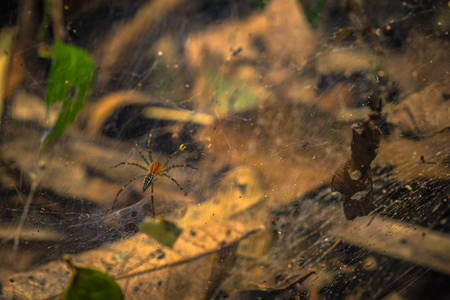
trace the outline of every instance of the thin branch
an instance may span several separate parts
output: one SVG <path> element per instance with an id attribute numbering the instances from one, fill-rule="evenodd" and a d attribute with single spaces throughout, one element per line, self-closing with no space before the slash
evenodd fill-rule
<path id="1" fill-rule="evenodd" d="M 61 0 L 52 0 L 51 2 L 52 8 L 51 8 L 53 31 L 54 37 L 59 40 L 64 41 L 67 39 L 67 32 L 64 25 L 63 6 L 63 1 Z"/>
<path id="2" fill-rule="evenodd" d="M 21 233 L 26 219 L 28 214 L 30 205 L 33 198 L 38 185 L 38 180 L 34 179 L 32 182 L 31 189 L 28 196 L 26 201 L 25 202 L 24 209 L 23 211 L 15 234 L 13 248 L 12 256 L 12 260 L 15 264 L 16 258 L 16 256 L 19 244 L 20 236 Z"/>

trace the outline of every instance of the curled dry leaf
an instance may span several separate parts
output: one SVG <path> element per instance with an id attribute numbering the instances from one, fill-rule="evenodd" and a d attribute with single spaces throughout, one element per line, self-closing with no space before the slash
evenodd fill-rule
<path id="1" fill-rule="evenodd" d="M 150 95 L 136 91 L 120 91 L 106 96 L 95 103 L 90 105 L 85 111 L 83 116 L 86 121 L 86 127 L 85 129 L 91 137 L 99 136 L 101 134 L 102 128 L 107 119 L 118 109 L 132 105 L 137 106 L 141 109 L 154 103 L 154 101 Z"/>
<path id="2" fill-rule="evenodd" d="M 364 216 L 369 214 L 372 205 L 373 199 L 372 177 L 370 171 L 370 165 L 377 155 L 381 133 L 375 122 L 379 117 L 379 113 L 372 113 L 370 117 L 352 127 L 352 134 L 353 132 L 351 147 L 352 154 L 345 164 L 338 168 L 333 177 L 331 188 L 333 192 L 340 192 L 343 196 L 343 200 L 344 212 L 347 219 L 351 220 L 359 216 Z"/>
<path id="3" fill-rule="evenodd" d="M 109 94 L 93 103 L 90 103 L 83 112 L 83 120 L 80 124 L 84 124 L 84 129 L 90 137 L 100 137 L 103 131 L 117 127 L 117 130 L 124 125 L 119 122 L 125 122 L 126 126 L 130 127 L 130 123 L 138 123 L 142 119 L 148 121 L 152 120 L 171 121 L 186 123 L 190 122 L 201 125 L 211 125 L 214 121 L 215 117 L 209 114 L 183 110 L 175 106 L 158 100 L 151 94 L 138 91 L 129 90 L 127 91 L 121 91 Z M 15 113 L 20 117 L 27 114 L 27 111 L 20 113 Z M 119 116 L 126 121 L 118 121 Z"/>

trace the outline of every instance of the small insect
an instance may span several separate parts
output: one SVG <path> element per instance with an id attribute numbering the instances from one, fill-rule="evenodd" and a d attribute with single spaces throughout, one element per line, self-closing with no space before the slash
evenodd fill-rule
<path id="1" fill-rule="evenodd" d="M 135 145 L 138 152 L 141 157 L 144 161 L 146 163 L 147 167 L 137 163 L 122 162 L 112 167 L 113 168 L 123 165 L 128 165 L 135 166 L 144 170 L 147 172 L 146 174 L 138 175 L 129 180 L 118 192 L 115 199 L 111 210 L 113 210 L 119 195 L 131 182 L 137 179 L 144 177 L 142 189 L 142 192 L 145 192 L 151 186 L 151 198 L 152 212 L 155 217 L 155 213 L 153 197 L 153 186 L 160 176 L 166 177 L 173 181 L 187 196 L 187 193 L 177 181 L 172 177 L 167 174 L 171 169 L 178 168 L 186 167 L 197 170 L 197 168 L 189 164 L 177 165 L 168 166 L 168 164 L 173 157 L 186 149 L 186 144 L 180 145 L 178 149 L 168 157 L 164 164 L 158 161 L 153 161 L 151 149 L 151 143 L 152 133 L 150 133 L 147 144 L 148 154 L 149 161 L 144 155 L 137 144 Z"/>
<path id="2" fill-rule="evenodd" d="M 238 55 L 243 49 L 244 48 L 240 47 L 236 49 L 230 48 L 231 53 L 232 51 L 232 56 L 234 57 Z"/>

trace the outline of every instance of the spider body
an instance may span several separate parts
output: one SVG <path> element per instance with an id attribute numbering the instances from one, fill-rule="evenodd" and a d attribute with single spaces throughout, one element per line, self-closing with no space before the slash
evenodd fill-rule
<path id="1" fill-rule="evenodd" d="M 144 192 L 149 188 L 152 183 L 156 181 L 158 176 L 164 171 L 163 165 L 158 161 L 154 161 L 149 165 L 148 169 L 148 173 L 144 179 L 143 183 L 142 192 Z"/>
<path id="2" fill-rule="evenodd" d="M 148 173 L 144 179 L 143 184 L 142 191 L 143 193 L 149 188 L 152 183 L 156 181 L 157 178 L 156 178 L 154 174 L 150 172 L 151 173 Z"/>
<path id="3" fill-rule="evenodd" d="M 153 186 L 159 177 L 159 176 L 163 176 L 168 178 L 171 180 L 187 195 L 187 194 L 184 190 L 175 179 L 167 174 L 172 168 L 188 167 L 194 169 L 198 169 L 188 164 L 180 165 L 176 165 L 168 166 L 168 164 L 173 157 L 178 153 L 186 149 L 186 145 L 182 144 L 177 150 L 168 157 L 164 164 L 158 161 L 153 161 L 151 149 L 150 147 L 152 134 L 150 132 L 149 137 L 147 144 L 148 154 L 149 160 L 146 158 L 139 148 L 137 144 L 135 145 L 138 152 L 141 157 L 144 161 L 146 163 L 147 167 L 137 163 L 122 162 L 111 168 L 115 168 L 122 165 L 129 165 L 137 167 L 146 171 L 146 174 L 138 175 L 129 180 L 128 183 L 121 187 L 117 194 L 112 207 L 111 210 L 114 209 L 117 199 L 120 193 L 133 181 L 139 178 L 144 177 L 142 189 L 142 192 L 145 192 L 151 186 L 151 198 L 153 214 L 155 216 L 155 212 L 153 198 Z"/>

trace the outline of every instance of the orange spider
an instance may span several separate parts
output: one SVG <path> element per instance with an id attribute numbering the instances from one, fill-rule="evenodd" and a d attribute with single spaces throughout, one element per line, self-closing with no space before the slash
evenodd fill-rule
<path id="1" fill-rule="evenodd" d="M 161 176 L 167 177 L 171 180 L 187 195 L 187 193 L 175 179 L 167 174 L 169 170 L 174 168 L 187 167 L 197 170 L 198 169 L 188 164 L 167 166 L 170 160 L 177 154 L 181 151 L 183 151 L 187 148 L 185 144 L 180 145 L 178 149 L 168 157 L 164 164 L 158 161 L 153 161 L 151 149 L 151 141 L 152 133 L 150 133 L 149 138 L 147 143 L 148 155 L 149 159 L 148 161 L 139 148 L 137 144 L 135 145 L 138 152 L 141 157 L 144 161 L 146 163 L 147 167 L 137 163 L 122 162 L 111 168 L 115 168 L 121 165 L 130 165 L 138 167 L 146 171 L 147 174 L 138 175 L 129 180 L 118 192 L 115 199 L 111 210 L 113 210 L 119 195 L 131 182 L 139 178 L 145 177 L 143 183 L 142 192 L 145 192 L 151 185 L 151 196 L 152 212 L 155 217 L 155 213 L 153 197 L 153 186 L 155 181 Z"/>

